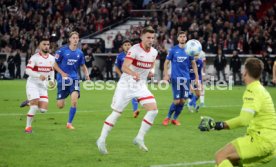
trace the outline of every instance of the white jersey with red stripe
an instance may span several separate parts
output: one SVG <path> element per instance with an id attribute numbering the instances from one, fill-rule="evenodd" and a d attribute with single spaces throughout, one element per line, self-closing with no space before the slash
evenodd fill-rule
<path id="1" fill-rule="evenodd" d="M 38 100 L 41 101 L 48 102 L 48 97 L 47 86 L 45 83 L 45 81 L 40 80 L 38 76 L 41 75 L 43 75 L 47 77 L 46 79 L 52 74 L 53 76 L 53 68 L 55 61 L 55 57 L 49 54 L 46 56 L 42 56 L 42 54 L 40 53 L 35 53 L 30 59 L 26 68 L 32 70 L 32 72 L 39 74 L 36 76 L 38 77 L 30 76 L 29 76 L 27 81 L 26 88 L 26 92 L 28 100 L 40 99 Z M 53 79 L 55 78 L 50 78 Z"/>
<path id="2" fill-rule="evenodd" d="M 155 61 L 158 54 L 158 52 L 155 48 L 151 47 L 149 51 L 147 51 L 143 48 L 141 43 L 140 43 L 131 47 L 128 52 L 125 58 L 133 60 L 133 61 L 129 68 L 133 71 L 139 73 L 140 75 L 140 80 L 145 81 L 147 80 L 147 77 L 151 69 L 153 68 L 154 64 Z M 133 76 L 129 75 L 130 74 L 123 73 L 120 79 L 121 80 L 126 80 L 133 79 Z"/>
<path id="3" fill-rule="evenodd" d="M 39 52 L 32 56 L 28 62 L 26 69 L 27 68 L 32 70 L 32 71 L 45 76 L 48 78 L 48 77 L 53 70 L 53 68 L 55 61 L 55 57 L 49 54 L 46 55 L 48 56 L 44 56 Z M 29 76 L 28 79 L 28 81 L 40 84 L 43 84 L 43 80 L 42 82 L 38 77 L 33 77 Z"/>
<path id="4" fill-rule="evenodd" d="M 140 80 L 138 81 L 134 80 L 132 76 L 128 74 L 124 73 L 122 75 L 117 85 L 113 98 L 111 106 L 112 109 L 121 113 L 128 104 L 131 99 L 136 98 L 141 105 L 143 105 L 149 103 L 156 103 L 155 99 L 153 95 L 148 89 L 146 84 L 147 78 L 148 75 L 153 66 L 158 53 L 157 50 L 152 47 L 149 51 L 145 51 L 142 46 L 141 44 L 136 44 L 129 49 L 128 53 L 125 58 L 133 60 L 133 61 L 129 68 L 133 71 L 139 73 L 140 75 Z"/>

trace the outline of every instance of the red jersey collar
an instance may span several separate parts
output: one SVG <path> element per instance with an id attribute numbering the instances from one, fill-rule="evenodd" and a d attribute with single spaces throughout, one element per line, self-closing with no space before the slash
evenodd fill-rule
<path id="1" fill-rule="evenodd" d="M 147 51 L 144 47 L 143 49 L 142 43 L 140 43 L 140 47 L 146 52 L 148 52 L 146 53 L 150 52 L 151 48 L 148 50 Z"/>

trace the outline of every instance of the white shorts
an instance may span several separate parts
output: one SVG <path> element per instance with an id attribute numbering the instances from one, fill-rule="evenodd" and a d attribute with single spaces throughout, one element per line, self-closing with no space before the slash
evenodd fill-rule
<path id="1" fill-rule="evenodd" d="M 29 80 L 27 80 L 26 88 L 27 98 L 30 102 L 30 100 L 39 99 L 39 101 L 48 102 L 48 96 L 47 87 L 46 89 L 45 85 L 38 83 L 33 82 Z"/>
<path id="2" fill-rule="evenodd" d="M 133 89 L 123 86 L 118 83 L 117 88 L 116 86 L 115 94 L 114 94 L 111 106 L 112 109 L 118 111 L 118 112 L 122 112 L 126 106 L 127 106 L 131 99 L 136 98 L 138 101 L 142 106 L 145 104 L 152 103 L 156 103 L 156 101 L 153 95 L 148 89 L 146 85 L 139 87 L 139 89 Z"/>

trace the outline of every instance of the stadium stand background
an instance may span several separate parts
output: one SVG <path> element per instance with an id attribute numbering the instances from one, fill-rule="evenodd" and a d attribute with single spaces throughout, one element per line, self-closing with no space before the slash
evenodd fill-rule
<path id="1" fill-rule="evenodd" d="M 255 0 L 251 1 L 247 0 L 238 1 L 230 0 L 199 0 L 195 1 L 189 0 L 179 1 L 181 0 L 159 1 L 141 0 L 137 1 L 131 0 L 117 0 L 113 1 L 109 0 L 69 0 L 59 1 L 55 0 L 47 1 L 19 0 L 15 1 L 9 0 L 1 0 L 0 5 L 0 56 L 1 62 L 5 62 L 9 56 L 19 53 L 22 61 L 21 68 L 21 75 L 23 75 L 26 60 L 36 51 L 37 41 L 40 37 L 46 35 L 51 37 L 51 46 L 53 54 L 58 47 L 66 44 L 69 32 L 75 30 L 79 32 L 83 43 L 88 40 L 89 42 L 85 49 L 89 54 L 93 53 L 95 60 L 93 64 L 98 66 L 103 73 L 105 65 L 105 58 L 108 56 L 114 57 L 117 53 L 121 51 L 120 45 L 124 38 L 130 39 L 135 43 L 139 42 L 139 35 L 142 27 L 149 25 L 153 26 L 157 32 L 157 38 L 155 46 L 160 52 L 160 56 L 171 47 L 176 44 L 176 34 L 181 30 L 187 31 L 189 39 L 194 38 L 198 39 L 203 45 L 203 50 L 208 54 L 207 62 L 210 68 L 208 71 L 212 74 L 214 70 L 212 67 L 213 58 L 217 52 L 218 48 L 222 49 L 228 59 L 234 50 L 238 50 L 241 57 L 256 56 L 261 56 L 264 51 L 268 51 L 269 57 L 268 61 L 270 71 L 276 49 L 276 0 Z M 124 25 L 131 19 L 136 19 L 139 23 L 124 30 L 116 29 L 116 27 Z M 110 45 L 106 44 L 107 39 L 97 38 L 111 30 L 116 30 L 112 37 L 110 37 Z M 84 47 L 85 43 L 79 46 Z"/>

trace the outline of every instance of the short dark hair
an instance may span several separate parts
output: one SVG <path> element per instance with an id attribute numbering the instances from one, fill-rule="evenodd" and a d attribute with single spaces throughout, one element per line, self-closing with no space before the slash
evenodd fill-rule
<path id="1" fill-rule="evenodd" d="M 185 34 L 185 35 L 187 34 L 183 31 L 179 31 L 177 34 L 177 37 L 179 37 L 179 35 Z"/>
<path id="2" fill-rule="evenodd" d="M 245 68 L 247 71 L 249 75 L 250 76 L 255 79 L 257 80 L 260 79 L 262 72 L 264 68 L 264 65 L 262 61 L 257 58 L 247 58 L 245 62 Z"/>
<path id="3" fill-rule="evenodd" d="M 151 26 L 147 26 L 149 27 L 146 27 L 143 29 L 141 34 L 144 35 L 142 34 L 151 33 L 155 33 L 155 31 Z"/>
<path id="4" fill-rule="evenodd" d="M 44 37 L 39 38 L 38 43 L 39 44 L 43 41 L 50 41 L 50 38 L 46 36 L 42 36 Z"/>
<path id="5" fill-rule="evenodd" d="M 123 39 L 122 46 L 124 43 L 128 43 L 132 44 L 131 40 L 127 39 L 125 39 L 124 41 Z"/>

